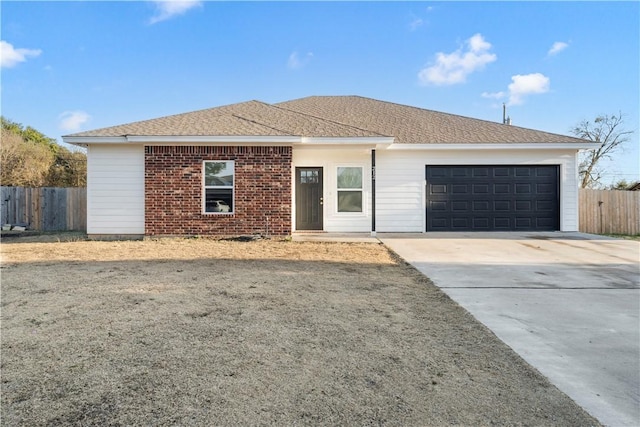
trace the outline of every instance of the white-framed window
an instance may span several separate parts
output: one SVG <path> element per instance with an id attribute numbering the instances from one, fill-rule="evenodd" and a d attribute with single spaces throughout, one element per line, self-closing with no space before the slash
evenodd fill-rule
<path id="1" fill-rule="evenodd" d="M 234 161 L 204 161 L 203 170 L 204 213 L 215 213 L 226 214 L 234 212 Z"/>
<path id="2" fill-rule="evenodd" d="M 351 166 L 342 166 L 337 168 L 337 210 L 339 213 L 348 212 L 363 212 L 363 167 Z"/>

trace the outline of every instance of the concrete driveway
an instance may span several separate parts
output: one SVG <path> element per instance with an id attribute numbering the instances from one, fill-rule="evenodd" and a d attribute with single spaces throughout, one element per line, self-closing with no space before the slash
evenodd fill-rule
<path id="1" fill-rule="evenodd" d="M 607 238 L 588 234 L 555 232 L 551 233 L 468 233 L 378 234 L 381 241 L 427 276 L 454 300 L 464 307 L 560 389 L 607 426 L 640 426 L 640 264 L 640 242 Z"/>

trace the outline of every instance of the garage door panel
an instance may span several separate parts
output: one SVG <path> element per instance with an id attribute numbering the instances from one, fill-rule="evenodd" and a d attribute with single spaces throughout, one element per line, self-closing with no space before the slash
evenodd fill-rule
<path id="1" fill-rule="evenodd" d="M 469 169 L 457 169 L 453 170 L 450 170 L 448 174 L 445 175 L 457 178 L 464 178 L 469 177 L 471 173 Z"/>
<path id="2" fill-rule="evenodd" d="M 536 227 L 552 227 L 554 224 L 554 220 L 551 218 L 546 218 L 542 217 L 544 218 L 536 218 Z"/>
<path id="3" fill-rule="evenodd" d="M 447 186 L 445 185 L 439 185 L 435 184 L 431 186 L 430 187 L 430 194 L 446 194 L 447 190 Z"/>
<path id="4" fill-rule="evenodd" d="M 451 219 L 452 228 L 455 229 L 467 229 L 470 225 L 470 220 L 468 217 L 458 218 L 460 217 L 455 217 Z"/>
<path id="5" fill-rule="evenodd" d="M 532 185 L 529 183 L 516 183 L 514 188 L 515 190 L 515 194 L 531 194 L 532 192 Z"/>
<path id="6" fill-rule="evenodd" d="M 493 176 L 494 178 L 505 177 L 509 177 L 510 175 L 510 168 L 506 167 L 495 167 L 493 170 Z"/>
<path id="7" fill-rule="evenodd" d="M 455 184 L 451 185 L 451 193 L 454 194 L 468 194 L 470 191 L 470 185 L 464 184 Z"/>
<path id="8" fill-rule="evenodd" d="M 454 201 L 452 202 L 451 203 L 452 211 L 455 212 L 468 212 L 470 207 L 470 201 Z"/>
<path id="9" fill-rule="evenodd" d="M 487 200 L 474 200 L 472 203 L 474 213 L 475 212 L 486 212 L 490 210 L 490 202 Z"/>
<path id="10" fill-rule="evenodd" d="M 544 183 L 540 184 L 536 184 L 536 193 L 539 194 L 555 194 L 556 190 L 554 185 L 550 183 Z"/>
<path id="11" fill-rule="evenodd" d="M 472 194 L 476 195 L 477 194 L 489 194 L 489 184 L 481 183 L 483 184 L 473 184 L 472 189 Z"/>
<path id="12" fill-rule="evenodd" d="M 511 211 L 511 205 L 510 201 L 502 200 L 495 200 L 493 204 L 494 209 L 492 210 L 497 211 Z"/>
<path id="13" fill-rule="evenodd" d="M 511 191 L 511 185 L 507 183 L 500 183 L 498 184 L 493 184 L 493 194 L 509 194 Z"/>
<path id="14" fill-rule="evenodd" d="M 537 202 L 536 200 L 536 211 L 539 212 L 553 212 L 555 208 L 555 204 L 553 202 L 549 201 L 542 200 L 538 200 Z"/>
<path id="15" fill-rule="evenodd" d="M 493 225 L 495 230 L 501 230 L 508 231 L 511 227 L 511 219 L 507 217 L 496 217 L 498 218 L 494 218 Z"/>
<path id="16" fill-rule="evenodd" d="M 517 177 L 527 177 L 531 176 L 531 168 L 529 167 L 515 167 L 514 170 L 514 176 Z"/>
<path id="17" fill-rule="evenodd" d="M 430 204 L 431 209 L 435 211 L 448 211 L 447 205 L 449 204 L 445 201 L 431 201 Z"/>
<path id="18" fill-rule="evenodd" d="M 557 171 L 552 168 L 535 168 L 535 173 L 537 177 L 548 177 L 552 180 L 555 180 L 556 175 L 557 177 Z"/>
<path id="19" fill-rule="evenodd" d="M 485 166 L 426 166 L 427 186 L 427 231 L 550 231 L 559 229 L 559 166 L 554 165 L 548 166 Z"/>
<path id="20" fill-rule="evenodd" d="M 489 169 L 490 168 L 480 167 L 473 167 L 475 168 L 471 168 L 472 172 L 471 176 L 475 178 L 488 177 L 490 176 Z"/>
<path id="21" fill-rule="evenodd" d="M 516 217 L 515 222 L 515 226 L 517 230 L 528 230 L 532 228 L 532 219 L 527 217 Z"/>

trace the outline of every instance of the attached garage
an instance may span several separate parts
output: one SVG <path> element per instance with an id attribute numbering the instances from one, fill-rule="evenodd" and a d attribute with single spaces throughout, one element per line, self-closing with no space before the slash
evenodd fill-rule
<path id="1" fill-rule="evenodd" d="M 486 165 L 432 166 L 426 165 L 426 231 L 555 231 L 560 229 L 560 206 L 559 165 Z"/>

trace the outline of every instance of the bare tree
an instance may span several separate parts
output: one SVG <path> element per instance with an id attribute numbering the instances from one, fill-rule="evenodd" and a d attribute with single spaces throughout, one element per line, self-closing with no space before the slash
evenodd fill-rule
<path id="1" fill-rule="evenodd" d="M 624 120 L 622 112 L 617 115 L 601 115 L 595 118 L 592 124 L 589 120 L 582 121 L 571 129 L 571 133 L 580 138 L 596 142 L 600 144 L 596 149 L 583 153 L 580 159 L 579 170 L 582 188 L 586 188 L 597 187 L 602 179 L 603 171 L 598 166 L 599 161 L 604 158 L 611 158 L 611 156 L 623 143 L 628 142 L 633 131 L 624 130 L 623 125 Z"/>

